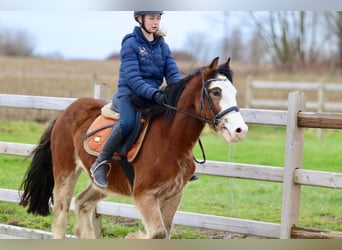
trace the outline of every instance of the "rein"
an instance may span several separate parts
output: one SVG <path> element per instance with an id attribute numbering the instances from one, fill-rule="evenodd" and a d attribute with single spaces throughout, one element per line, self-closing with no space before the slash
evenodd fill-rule
<path id="1" fill-rule="evenodd" d="M 202 92 L 200 104 L 200 110 L 202 110 L 204 106 L 204 96 L 205 96 L 208 102 L 211 113 L 213 117 L 212 121 L 203 116 L 200 116 L 196 114 L 186 111 L 179 109 L 178 108 L 165 103 L 163 105 L 168 108 L 177 112 L 179 112 L 199 120 L 203 122 L 214 126 L 215 127 L 221 118 L 225 115 L 231 112 L 236 111 L 234 112 L 239 112 L 239 107 L 237 106 L 233 106 L 226 109 L 218 113 L 216 111 L 212 100 L 209 94 L 207 84 L 208 83 L 215 81 L 224 81 L 227 79 L 223 79 L 211 78 L 205 81 L 204 80 L 202 75 Z M 203 159 L 202 161 L 197 160 L 194 156 L 193 158 L 196 163 L 203 164 L 206 162 L 206 158 L 203 146 L 201 141 L 199 138 L 199 145 L 202 153 Z"/>

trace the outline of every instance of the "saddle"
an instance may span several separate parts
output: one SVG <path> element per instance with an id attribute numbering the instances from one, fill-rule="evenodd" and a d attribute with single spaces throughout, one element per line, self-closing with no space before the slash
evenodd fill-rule
<path id="1" fill-rule="evenodd" d="M 84 148 L 86 152 L 94 156 L 98 156 L 111 131 L 112 127 L 118 122 L 119 122 L 120 116 L 118 112 L 113 110 L 112 103 L 109 103 L 101 108 L 101 113 L 94 121 L 90 126 L 87 133 L 84 137 Z M 132 162 L 138 154 L 146 134 L 149 124 L 149 120 L 142 118 L 141 113 L 137 113 L 135 130 L 125 141 L 114 154 L 113 159 L 119 160 L 123 157 L 127 158 L 128 162 Z"/>

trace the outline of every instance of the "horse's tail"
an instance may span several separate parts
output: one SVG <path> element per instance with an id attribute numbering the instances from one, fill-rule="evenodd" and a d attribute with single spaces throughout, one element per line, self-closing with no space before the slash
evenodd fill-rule
<path id="1" fill-rule="evenodd" d="M 53 191 L 54 183 L 52 165 L 52 157 L 50 148 L 51 142 L 51 133 L 54 126 L 57 118 L 51 122 L 49 126 L 44 132 L 41 137 L 37 146 L 32 152 L 32 160 L 30 165 L 25 175 L 20 187 L 20 190 L 24 190 L 23 194 L 21 195 L 19 205 L 25 206 L 29 205 L 27 211 L 27 212 L 32 214 L 46 216 L 50 214 L 50 200 L 53 201 Z"/>

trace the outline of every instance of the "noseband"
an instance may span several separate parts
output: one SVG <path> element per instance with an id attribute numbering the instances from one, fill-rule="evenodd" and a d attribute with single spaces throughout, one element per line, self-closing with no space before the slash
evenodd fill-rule
<path id="1" fill-rule="evenodd" d="M 234 111 L 239 113 L 239 107 L 237 106 L 233 106 L 226 109 L 218 113 L 216 112 L 212 99 L 209 94 L 208 87 L 207 88 L 208 83 L 215 81 L 224 81 L 227 79 L 217 78 L 212 78 L 205 80 L 204 80 L 202 75 L 202 89 L 200 105 L 200 110 L 203 110 L 204 106 L 204 96 L 207 100 L 209 105 L 209 108 L 213 118 L 212 120 L 205 118 L 207 117 L 197 115 L 177 108 L 167 104 L 163 105 L 168 108 L 187 115 L 199 120 L 210 125 L 216 126 L 221 118 L 225 115 Z"/>

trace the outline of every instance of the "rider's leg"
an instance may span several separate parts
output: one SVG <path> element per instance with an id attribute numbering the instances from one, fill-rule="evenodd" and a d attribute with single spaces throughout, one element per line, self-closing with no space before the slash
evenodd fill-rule
<path id="1" fill-rule="evenodd" d="M 122 143 L 124 138 L 122 132 L 121 127 L 119 123 L 116 123 L 113 127 L 111 132 L 99 155 L 96 160 L 93 164 L 90 170 L 96 184 L 101 187 L 107 187 L 108 183 L 107 176 L 107 170 L 106 166 L 110 164 L 112 158 L 114 153 L 121 144 Z"/>
<path id="2" fill-rule="evenodd" d="M 122 96 L 124 97 L 117 98 L 116 101 L 117 102 L 120 115 L 120 122 L 115 125 L 114 126 L 100 154 L 95 162 L 92 166 L 90 170 L 94 179 L 94 181 L 98 186 L 106 188 L 108 185 L 107 175 L 107 171 L 106 166 L 110 164 L 112 157 L 114 153 L 122 143 L 128 134 L 132 132 L 134 128 L 135 124 L 136 112 L 133 107 L 130 100 L 130 96 Z M 114 94 L 113 99 L 116 98 Z"/>

